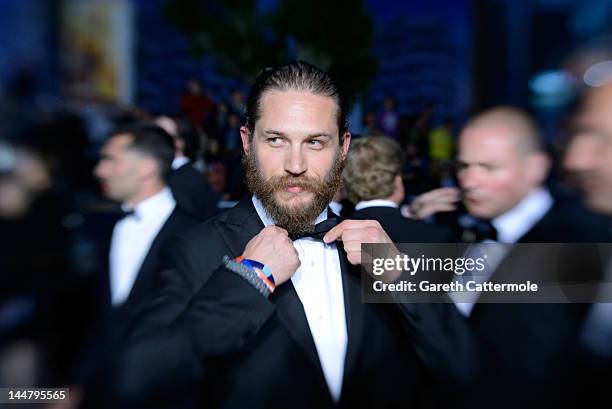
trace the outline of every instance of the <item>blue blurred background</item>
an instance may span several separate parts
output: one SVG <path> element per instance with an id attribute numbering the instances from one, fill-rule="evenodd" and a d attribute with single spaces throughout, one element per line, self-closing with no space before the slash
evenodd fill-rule
<path id="1" fill-rule="evenodd" d="M 498 104 L 513 104 L 534 113 L 552 154 L 561 146 L 563 123 L 582 90 L 612 77 L 612 0 L 334 0 L 243 0 L 0 0 L 0 230 L 0 273 L 0 386 L 8 373 L 13 386 L 23 371 L 25 386 L 32 377 L 45 386 L 68 383 L 91 320 L 91 290 L 95 284 L 101 257 L 105 257 L 99 229 L 109 224 L 93 216 L 107 209 L 91 173 L 104 137 L 115 126 L 169 114 L 185 116 L 199 126 L 202 148 L 196 162 L 212 189 L 226 201 L 236 201 L 245 194 L 239 162 L 238 128 L 244 116 L 244 99 L 251 81 L 264 67 L 302 58 L 332 72 L 348 91 L 352 104 L 350 128 L 355 135 L 385 134 L 400 141 L 409 161 L 404 176 L 407 198 L 436 187 L 452 185 L 453 141 L 462 124 L 474 113 Z M 29 367 L 44 368 L 43 374 L 28 371 L 28 361 L 4 365 L 3 356 L 13 356 L 12 340 L 35 339 L 44 356 Z M 441 141 L 437 150 L 428 142 Z"/>
<path id="2" fill-rule="evenodd" d="M 612 1 L 601 0 L 491 0 L 487 1 L 449 0 L 310 2 L 306 9 L 317 10 L 318 15 L 300 10 L 300 2 L 268 0 L 252 1 L 83 0 L 75 1 L 3 0 L 0 5 L 0 91 L 5 103 L 23 108 L 54 109 L 70 100 L 89 101 L 95 97 L 135 105 L 150 111 L 174 113 L 180 111 L 178 101 L 188 78 L 198 78 L 214 100 L 227 99 L 234 88 L 243 89 L 261 67 L 294 58 L 304 58 L 327 67 L 338 64 L 358 105 L 352 122 L 354 131 L 360 131 L 360 117 L 389 94 L 395 96 L 400 114 L 416 114 L 428 105 L 434 106 L 434 118 L 438 121 L 448 117 L 460 123 L 472 111 L 500 103 L 510 103 L 533 109 L 548 128 L 568 101 L 569 94 L 591 63 L 608 59 Z M 588 49 L 599 57 L 582 56 L 582 61 L 574 61 Z"/>

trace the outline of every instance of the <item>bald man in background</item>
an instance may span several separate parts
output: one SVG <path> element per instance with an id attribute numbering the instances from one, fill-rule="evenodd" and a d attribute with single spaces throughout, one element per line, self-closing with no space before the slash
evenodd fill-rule
<path id="1" fill-rule="evenodd" d="M 431 208 L 450 209 L 461 199 L 470 215 L 490 224 L 489 229 L 473 237 L 471 241 L 495 241 L 503 243 L 556 243 L 594 241 L 593 232 L 588 228 L 582 215 L 587 212 L 574 212 L 575 207 L 554 198 L 545 184 L 550 168 L 550 160 L 542 146 L 536 125 L 526 113 L 512 107 L 497 107 L 475 117 L 463 128 L 458 141 L 457 176 L 461 189 L 430 192 L 425 200 L 418 198 L 422 204 L 416 212 L 422 211 L 431 214 Z M 477 341 L 485 363 L 481 384 L 473 392 L 470 407 L 554 407 L 560 395 L 554 391 L 567 364 L 587 308 L 582 304 L 521 304 L 479 303 L 485 293 L 476 298 L 470 302 L 456 302 L 457 308 L 466 317 L 467 328 Z M 487 270 L 489 275 L 482 279 L 497 282 L 528 279 L 531 272 L 524 268 L 505 268 L 503 256 L 498 265 Z"/>
<path id="2" fill-rule="evenodd" d="M 458 203 L 462 200 L 468 213 L 475 218 L 490 222 L 493 232 L 488 232 L 487 237 L 466 237 L 466 242 L 488 238 L 505 243 L 528 242 L 594 242 L 601 238 L 601 232 L 591 229 L 597 218 L 575 203 L 562 199 L 554 198 L 545 184 L 551 165 L 550 160 L 541 143 L 537 127 L 528 114 L 513 107 L 497 107 L 482 113 L 471 120 L 464 128 L 458 140 L 457 175 L 460 188 L 441 188 L 422 194 L 414 200 L 411 209 L 412 218 L 423 219 L 439 212 L 456 210 Z"/>

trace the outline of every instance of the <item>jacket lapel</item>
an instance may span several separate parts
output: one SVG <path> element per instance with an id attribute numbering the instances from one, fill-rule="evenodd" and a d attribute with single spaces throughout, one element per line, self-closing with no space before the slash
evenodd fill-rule
<path id="1" fill-rule="evenodd" d="M 285 327 L 291 336 L 297 343 L 324 380 L 324 377 L 316 348 L 304 310 L 303 306 L 295 289 L 291 280 L 288 280 L 276 289 L 270 298 L 276 307 L 278 317 Z"/>
<path id="2" fill-rule="evenodd" d="M 358 268 L 350 265 L 346 256 L 344 249 L 339 246 L 338 250 L 342 274 L 343 290 L 348 341 L 344 369 L 344 384 L 350 375 L 355 365 L 359 358 L 358 354 L 363 335 L 363 330 L 364 308 L 366 308 L 361 299 L 361 286 Z"/>
<path id="3" fill-rule="evenodd" d="M 159 263 L 160 247 L 171 234 L 173 224 L 176 223 L 176 208 L 170 215 L 151 244 L 146 256 L 141 265 L 129 295 L 123 306 L 128 306 L 135 302 L 137 304 L 142 302 L 144 297 L 150 291 L 151 281 L 155 278 L 151 277 L 155 273 Z"/>
<path id="4" fill-rule="evenodd" d="M 232 252 L 229 256 L 237 257 L 243 252 L 248 242 L 264 228 L 264 226 L 256 211 L 252 202 L 251 196 L 248 196 L 242 200 L 233 208 L 223 213 L 215 223 L 215 226 Z"/>
<path id="5" fill-rule="evenodd" d="M 302 304 L 292 282 L 289 280 L 276 288 L 269 300 L 276 305 L 277 317 L 319 373 L 323 383 L 325 383 L 323 374 L 314 342 Z M 219 220 L 217 226 L 222 236 L 233 253 L 231 256 L 239 256 L 243 251 L 249 241 L 264 228 L 264 226 L 255 209 L 250 195 L 232 209 L 227 211 Z"/>

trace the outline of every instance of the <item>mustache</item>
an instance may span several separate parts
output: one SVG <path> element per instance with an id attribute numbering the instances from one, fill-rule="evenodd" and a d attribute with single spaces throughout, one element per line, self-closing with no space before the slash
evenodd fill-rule
<path id="1" fill-rule="evenodd" d="M 318 189 L 322 182 L 320 179 L 303 176 L 297 176 L 286 175 L 282 176 L 273 176 L 267 181 L 275 190 L 284 189 L 291 187 L 298 187 L 304 190 L 312 191 Z"/>

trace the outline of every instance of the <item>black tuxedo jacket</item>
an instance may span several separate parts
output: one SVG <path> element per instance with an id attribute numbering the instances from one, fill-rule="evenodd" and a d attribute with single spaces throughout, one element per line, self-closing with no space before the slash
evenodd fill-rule
<path id="1" fill-rule="evenodd" d="M 112 306 L 110 292 L 110 277 L 108 267 L 108 252 L 110 248 L 111 230 L 105 246 L 106 254 L 106 268 L 102 270 L 98 295 L 98 309 L 95 327 L 89 345 L 86 347 L 84 357 L 77 371 L 77 381 L 85 386 L 88 396 L 84 407 L 103 407 L 101 394 L 107 379 L 109 357 L 113 355 L 130 319 L 154 292 L 159 284 L 160 252 L 169 238 L 196 225 L 197 221 L 179 209 L 175 208 L 162 227 L 153 241 L 143 261 L 129 295 L 125 302 L 118 306 Z"/>
<path id="2" fill-rule="evenodd" d="M 180 208 L 199 221 L 204 221 L 218 213 L 217 203 L 220 199 L 218 194 L 213 191 L 205 180 L 203 176 L 192 164 L 188 163 L 169 173 L 167 182 Z"/>
<path id="3" fill-rule="evenodd" d="M 149 402 L 176 402 L 176 396 L 195 390 L 199 393 L 203 408 L 251 408 L 414 407 L 421 396 L 422 371 L 410 342 L 400 331 L 398 311 L 387 304 L 362 304 L 359 270 L 350 266 L 343 251 L 338 249 L 341 265 L 348 340 L 341 398 L 339 403 L 332 402 L 301 302 L 290 280 L 277 288 L 270 298 L 266 298 L 242 278 L 220 266 L 223 255 L 234 257 L 241 254 L 248 241 L 262 229 L 263 225 L 249 196 L 234 208 L 180 236 L 168 250 L 171 267 L 164 270 L 164 286 L 135 324 L 127 347 L 117 363 L 113 394 L 125 407 L 146 407 Z"/>
<path id="4" fill-rule="evenodd" d="M 575 342 L 588 308 L 587 304 L 503 303 L 483 303 L 476 303 L 469 318 L 461 318 L 441 305 L 435 307 L 444 312 L 428 319 L 432 322 L 440 322 L 436 327 L 440 360 L 437 364 L 440 368 L 445 360 L 449 368 L 469 364 L 476 373 L 476 379 L 458 400 L 458 407 L 482 408 L 557 407 L 566 395 L 559 391 L 559 386 L 571 366 Z M 576 218 L 576 212 L 569 211 L 565 203 L 558 203 L 520 239 L 519 243 L 554 243 L 597 242 L 602 236 L 586 218 Z M 517 247 L 512 257 L 506 257 L 489 280 L 500 282 L 526 281 L 531 271 L 525 266 L 541 255 Z M 419 304 L 402 304 L 406 325 L 419 326 L 431 316 L 431 309 Z M 571 270 L 590 275 L 583 278 L 587 280 L 600 273 L 598 265 L 588 263 L 586 259 L 582 265 Z M 486 298 L 487 294 L 482 293 L 480 299 Z M 437 317 L 447 317 L 441 321 Z M 543 269 L 550 267 L 542 264 Z"/>
<path id="5" fill-rule="evenodd" d="M 406 218 L 401 215 L 400 210 L 396 208 L 378 206 L 374 206 L 355 211 L 348 217 L 354 219 L 365 220 L 370 219 L 377 220 L 392 240 L 397 243 L 435 243 L 454 242 L 458 241 L 458 237 L 449 229 L 434 225 L 430 225 L 424 222 Z"/>

